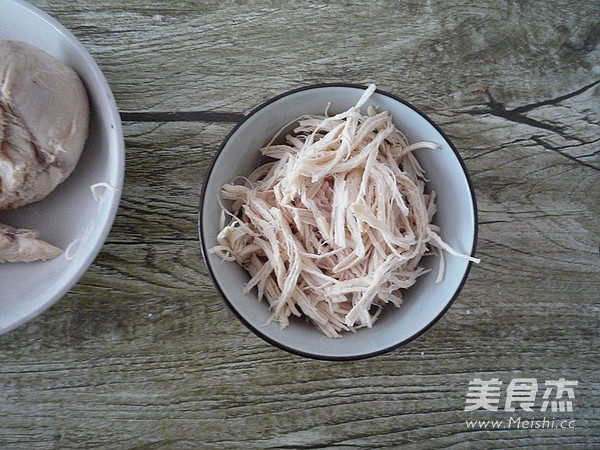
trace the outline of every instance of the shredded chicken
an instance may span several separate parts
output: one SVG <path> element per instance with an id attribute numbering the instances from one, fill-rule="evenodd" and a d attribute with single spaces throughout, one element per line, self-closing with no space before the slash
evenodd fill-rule
<path id="1" fill-rule="evenodd" d="M 402 305 L 402 290 L 413 285 L 419 276 L 428 271 L 419 264 L 423 255 L 444 250 L 477 262 L 472 256 L 458 254 L 440 239 L 437 228 L 431 221 L 436 211 L 435 192 L 426 192 L 424 172 L 412 152 L 420 148 L 439 149 L 439 145 L 428 142 L 409 143 L 406 137 L 394 125 L 388 112 L 377 112 L 370 106 L 366 116 L 359 111 L 375 90 L 372 84 L 353 108 L 333 116 L 302 116 L 283 144 L 276 144 L 274 139 L 260 152 L 274 160 L 258 167 L 242 184 L 224 184 L 221 198 L 231 201 L 231 209 L 223 209 L 221 228 L 216 245 L 209 250 L 225 260 L 238 262 L 252 276 L 244 288 L 245 293 L 257 288 L 259 299 L 267 298 L 272 318 L 283 327 L 288 325 L 290 316 L 305 316 L 328 337 L 339 337 L 341 332 L 372 326 L 385 304 Z"/>
<path id="2" fill-rule="evenodd" d="M 92 193 L 94 200 L 101 204 L 105 201 L 106 193 L 109 191 L 117 191 L 119 190 L 108 182 L 99 182 L 89 186 Z"/>

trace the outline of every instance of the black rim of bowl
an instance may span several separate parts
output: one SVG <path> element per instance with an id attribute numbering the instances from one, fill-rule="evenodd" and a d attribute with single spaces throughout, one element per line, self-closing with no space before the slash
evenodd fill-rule
<path id="1" fill-rule="evenodd" d="M 306 352 L 293 348 L 273 339 L 262 332 L 247 320 L 231 303 L 223 291 L 216 277 L 208 258 L 207 239 L 203 236 L 202 215 L 208 183 L 216 162 L 227 143 L 245 121 L 267 106 L 283 98 L 303 91 L 334 87 L 355 89 L 363 91 L 368 87 L 364 85 L 348 83 L 322 83 L 309 85 L 290 90 L 273 97 L 254 108 L 242 118 L 226 136 L 214 157 L 206 174 L 200 197 L 198 220 L 198 231 L 201 250 L 204 261 L 213 284 L 221 297 L 241 323 L 256 335 L 268 343 L 292 354 L 317 360 L 336 361 L 349 361 L 369 358 L 385 354 L 405 345 L 419 337 L 432 327 L 450 308 L 460 293 L 468 277 L 472 264 L 469 260 L 462 279 L 448 302 L 441 312 L 419 331 L 406 339 L 377 351 L 346 356 L 335 356 Z M 470 175 L 463 160 L 453 143 L 443 131 L 424 113 L 408 102 L 386 91 L 376 89 L 376 93 L 390 98 L 409 107 L 423 118 L 442 135 L 454 153 L 463 171 L 471 194 L 474 218 L 474 228 L 471 255 L 475 255 L 478 232 L 478 211 L 474 188 Z"/>

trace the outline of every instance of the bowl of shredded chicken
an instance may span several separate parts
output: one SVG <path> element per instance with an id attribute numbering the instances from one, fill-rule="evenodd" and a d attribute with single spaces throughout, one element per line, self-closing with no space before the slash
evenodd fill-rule
<path id="1" fill-rule="evenodd" d="M 73 34 L 46 13 L 21 0 L 0 0 L 0 142 L 0 334 L 11 330 L 38 316 L 71 290 L 91 265 L 104 244 L 117 212 L 124 173 L 124 144 L 119 114 L 110 88 L 97 64 Z"/>
<path id="2" fill-rule="evenodd" d="M 202 250 L 210 274 L 221 296 L 245 325 L 268 342 L 296 354 L 321 359 L 357 359 L 382 354 L 416 338 L 441 317 L 460 292 L 475 257 L 477 210 L 472 184 L 458 152 L 439 127 L 410 104 L 371 85 L 367 86 L 345 85 L 323 85 L 304 87 L 275 97 L 247 114 L 227 137 L 210 167 L 201 197 L 199 227 Z"/>

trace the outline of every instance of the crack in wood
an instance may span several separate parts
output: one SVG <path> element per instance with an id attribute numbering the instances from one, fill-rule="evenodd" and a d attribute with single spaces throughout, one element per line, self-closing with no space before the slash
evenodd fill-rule
<path id="1" fill-rule="evenodd" d="M 486 90 L 485 93 L 489 99 L 487 105 L 490 109 L 468 111 L 469 114 L 478 115 L 489 114 L 506 119 L 513 122 L 524 124 L 550 131 L 558 134 L 564 137 L 581 141 L 576 137 L 564 134 L 564 128 L 551 125 L 523 115 L 523 113 L 527 112 L 542 106 L 551 105 L 556 105 L 563 101 L 574 97 L 600 84 L 600 79 L 570 93 L 551 99 L 533 103 L 510 109 L 506 109 L 504 103 L 495 100 L 489 90 Z"/>
<path id="2" fill-rule="evenodd" d="M 596 155 L 599 152 L 595 152 L 590 155 L 582 155 L 578 157 L 571 155 L 567 152 L 563 150 L 567 148 L 576 147 L 571 145 L 559 147 L 560 146 L 552 146 L 547 142 L 543 140 L 541 136 L 531 136 L 531 140 L 532 140 L 544 148 L 555 152 L 562 156 L 582 165 L 600 172 L 600 167 L 586 161 L 582 160 L 579 158 L 587 156 L 587 157 Z M 579 146 L 593 143 L 599 141 L 597 140 L 588 142 L 584 142 L 575 146 Z"/>
<path id="3" fill-rule="evenodd" d="M 553 146 L 544 141 L 540 136 L 531 136 L 531 140 L 543 147 L 586 167 L 600 171 L 600 167 L 587 162 L 564 151 L 565 148 L 574 147 L 594 143 L 595 141 L 587 142 L 578 137 L 571 134 L 566 131 L 564 126 L 558 126 L 549 124 L 524 115 L 528 112 L 543 106 L 556 105 L 568 99 L 578 96 L 600 84 L 600 80 L 597 80 L 574 91 L 554 98 L 525 105 L 511 109 L 507 109 L 504 103 L 495 100 L 491 93 L 487 89 L 484 93 L 488 96 L 487 109 L 482 109 L 466 112 L 472 115 L 481 115 L 488 114 L 505 119 L 512 122 L 523 124 L 536 128 L 549 131 L 569 140 L 577 141 L 579 144 L 571 145 L 560 147 Z"/>
<path id="4" fill-rule="evenodd" d="M 539 107 L 549 105 L 556 105 L 560 103 L 565 100 L 575 97 L 596 86 L 596 85 L 600 84 L 600 79 L 586 85 L 581 88 L 574 91 L 557 97 L 552 99 L 546 100 L 525 105 L 515 108 L 513 108 L 510 112 L 519 114 L 530 111 Z"/>
<path id="5" fill-rule="evenodd" d="M 489 100 L 487 104 L 490 108 L 486 110 L 475 111 L 474 114 L 488 114 L 505 119 L 512 122 L 528 125 L 537 128 L 549 131 L 569 139 L 578 139 L 575 137 L 569 136 L 565 133 L 564 128 L 542 122 L 523 115 L 522 112 L 531 110 L 532 109 L 520 110 L 517 108 L 507 110 L 504 104 L 495 100 L 494 99 L 489 91 L 485 91 Z M 519 108 L 529 107 L 529 104 Z"/>

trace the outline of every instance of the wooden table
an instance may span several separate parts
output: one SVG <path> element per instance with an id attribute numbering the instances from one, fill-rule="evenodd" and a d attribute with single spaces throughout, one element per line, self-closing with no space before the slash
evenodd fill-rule
<path id="1" fill-rule="evenodd" d="M 263 448 L 486 447 L 600 448 L 599 292 L 600 288 L 600 7 L 597 0 L 522 1 L 286 2 L 34 0 L 37 5 L 71 29 L 97 61 L 113 89 L 124 123 L 127 167 L 122 201 L 112 232 L 93 266 L 70 292 L 46 313 L 0 338 L 0 448 Z M 210 282 L 199 249 L 196 224 L 200 190 L 210 159 L 242 113 L 276 94 L 308 84 L 337 81 L 376 85 L 413 103 L 438 123 L 455 143 L 472 176 L 479 207 L 479 258 L 458 300 L 434 327 L 410 344 L 382 356 L 354 362 L 324 362 L 295 356 L 268 345 L 245 328 L 225 306 Z M 502 382 L 496 412 L 469 402 L 468 391 L 475 395 L 477 380 Z M 519 394 L 535 393 L 533 411 L 529 413 Z M 562 397 L 547 382 L 564 379 Z"/>

